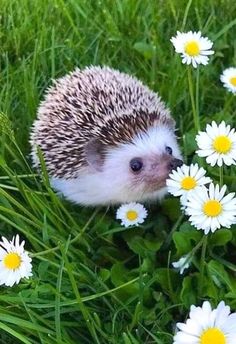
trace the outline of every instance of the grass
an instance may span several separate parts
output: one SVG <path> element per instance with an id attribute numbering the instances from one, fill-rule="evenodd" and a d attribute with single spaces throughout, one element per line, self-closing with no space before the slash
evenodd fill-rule
<path id="1" fill-rule="evenodd" d="M 199 108 L 201 129 L 208 121 L 224 119 L 235 126 L 235 99 L 220 85 L 219 76 L 223 69 L 236 64 L 235 16 L 236 4 L 229 0 L 189 0 L 150 1 L 146 0 L 103 0 L 99 1 L 75 0 L 1 0 L 0 92 L 1 128 L 0 167 L 0 233 L 9 239 L 18 232 L 26 241 L 26 246 L 33 256 L 33 277 L 12 288 L 1 287 L 0 300 L 0 343 L 59 343 L 99 343 L 128 344 L 149 343 L 172 344 L 176 322 L 186 319 L 191 304 L 200 304 L 207 298 L 214 306 L 223 299 L 235 310 L 236 306 L 236 285 L 234 277 L 236 272 L 236 228 L 220 230 L 208 236 L 208 242 L 204 244 L 203 234 L 192 228 L 180 211 L 178 200 L 169 197 L 161 204 L 149 206 L 150 217 L 142 227 L 125 230 L 114 219 L 115 209 L 88 209 L 73 205 L 58 198 L 50 188 L 46 171 L 40 179 L 30 167 L 28 136 L 38 104 L 51 80 L 65 74 L 77 66 L 82 67 L 92 64 L 105 64 L 135 75 L 159 93 L 169 106 L 177 122 L 182 150 L 187 162 L 199 161 L 194 154 L 195 145 L 194 140 L 195 135 L 187 70 L 173 50 L 169 40 L 179 30 L 200 30 L 214 42 L 215 54 L 208 66 L 200 68 L 199 85 Z M 193 255 L 193 262 L 186 275 L 181 276 L 171 268 L 171 263 L 190 251 Z M 236 190 L 235 168 L 225 169 L 223 178 L 230 190 Z M 205 166 L 213 178 L 219 179 L 219 171 Z"/>

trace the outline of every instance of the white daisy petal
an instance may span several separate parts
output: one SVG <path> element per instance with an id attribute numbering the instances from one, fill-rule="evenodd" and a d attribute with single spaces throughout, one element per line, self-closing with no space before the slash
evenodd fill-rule
<path id="1" fill-rule="evenodd" d="M 216 310 L 216 315 L 215 326 L 220 327 L 225 324 L 227 320 L 230 313 L 230 307 L 225 305 L 225 304 L 222 300 L 217 307 Z"/>
<path id="2" fill-rule="evenodd" d="M 171 41 L 177 53 L 181 54 L 182 59 L 182 63 L 188 65 L 192 64 L 195 69 L 200 63 L 204 65 L 208 64 L 209 60 L 208 56 L 214 54 L 214 50 L 210 50 L 214 44 L 207 38 L 201 36 L 201 32 L 194 32 L 190 31 L 186 33 L 177 32 L 176 37 L 172 37 L 170 41 Z"/>
<path id="3" fill-rule="evenodd" d="M 187 165 L 183 165 L 176 170 L 178 171 L 173 171 L 169 176 L 166 182 L 168 192 L 175 196 L 181 196 L 181 202 L 183 206 L 187 199 L 187 197 L 190 193 L 192 191 L 196 188 L 210 183 L 211 181 L 210 177 L 205 177 L 206 172 L 203 168 L 199 168 L 198 164 L 188 166 Z"/>
<path id="4" fill-rule="evenodd" d="M 230 67 L 223 71 L 222 75 L 220 77 L 221 82 L 222 82 L 224 87 L 228 89 L 228 90 L 234 94 L 236 93 L 236 68 L 234 67 Z"/>
<path id="5" fill-rule="evenodd" d="M 194 336 L 187 334 L 183 332 L 178 332 L 174 338 L 174 344 L 181 344 L 179 343 L 184 344 L 198 344 L 197 338 Z"/>
<path id="6" fill-rule="evenodd" d="M 232 193 L 231 193 L 224 197 L 224 198 L 221 202 L 221 204 L 227 205 L 228 201 L 229 202 L 234 198 L 235 194 L 233 191 Z"/>
<path id="7" fill-rule="evenodd" d="M 14 284 L 18 284 L 21 278 L 29 278 L 32 274 L 31 272 L 32 268 L 31 259 L 28 254 L 24 249 L 24 241 L 20 242 L 19 234 L 10 241 L 9 242 L 6 238 L 2 237 L 2 241 L 0 242 L 0 246 L 3 248 L 0 252 L 0 285 L 4 285 L 12 287 Z"/>
<path id="8" fill-rule="evenodd" d="M 224 302 L 220 302 L 216 309 L 213 309 L 208 301 L 205 301 L 201 307 L 191 306 L 190 311 L 189 317 L 185 323 L 177 323 L 176 327 L 179 330 L 174 337 L 174 344 L 196 344 L 203 343 L 210 344 L 217 343 L 234 344 L 236 340 L 236 313 L 230 314 L 230 308 L 226 306 Z"/>
<path id="9" fill-rule="evenodd" d="M 204 186 L 198 187 L 193 190 L 189 194 L 185 203 L 185 213 L 190 216 L 189 221 L 198 229 L 202 229 L 206 235 L 210 232 L 214 232 L 221 227 L 225 227 L 230 228 L 233 223 L 234 225 L 236 218 L 236 201 L 235 194 L 231 193 L 225 196 L 226 190 L 226 184 L 220 188 L 219 185 L 214 185 L 211 183 L 208 189 Z"/>
<path id="10" fill-rule="evenodd" d="M 209 123 L 206 128 L 206 132 L 199 132 L 196 137 L 196 141 L 199 148 L 196 152 L 200 157 L 205 157 L 208 164 L 215 167 L 216 163 L 220 168 L 224 164 L 228 166 L 232 165 L 236 165 L 236 151 L 235 147 L 236 141 L 236 134 L 234 130 L 228 125 L 223 121 L 218 125 L 213 121 L 210 126 Z M 236 73 L 235 75 L 235 84 L 236 82 Z"/>
<path id="11" fill-rule="evenodd" d="M 137 225 L 143 223 L 145 219 L 147 216 L 147 211 L 143 205 L 139 203 L 132 202 L 128 204 L 124 204 L 119 207 L 116 214 L 116 219 L 117 219 L 121 220 L 121 224 L 125 226 L 126 227 L 128 227 L 132 225 Z"/>
<path id="12" fill-rule="evenodd" d="M 222 319 L 222 323 L 220 325 L 223 330 L 228 333 L 235 331 L 234 332 L 235 337 L 236 335 L 236 330 L 235 332 L 236 322 L 236 313 L 231 314 L 226 317 L 226 315 L 224 312 L 224 319 Z M 233 333 L 229 334 L 232 335 L 232 334 Z"/>

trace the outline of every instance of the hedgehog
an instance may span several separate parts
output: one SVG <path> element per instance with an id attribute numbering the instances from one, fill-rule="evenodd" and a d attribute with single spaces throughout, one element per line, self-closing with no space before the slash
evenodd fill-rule
<path id="1" fill-rule="evenodd" d="M 45 97 L 38 108 L 37 117 L 33 124 L 30 139 L 33 164 L 36 168 L 40 168 L 40 161 L 38 155 L 38 150 L 42 152 L 52 187 L 60 194 L 70 201 L 83 205 L 90 206 L 119 204 L 129 202 L 140 202 L 161 200 L 166 193 L 166 180 L 171 171 L 182 165 L 182 159 L 175 132 L 175 122 L 161 98 L 135 77 L 105 66 L 90 66 L 82 70 L 77 68 L 72 72 L 63 77 L 53 81 L 53 85 L 46 91 Z"/>

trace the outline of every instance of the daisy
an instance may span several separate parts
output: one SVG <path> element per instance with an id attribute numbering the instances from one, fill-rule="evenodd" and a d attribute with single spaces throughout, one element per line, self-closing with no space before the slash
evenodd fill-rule
<path id="1" fill-rule="evenodd" d="M 145 219 L 147 216 L 147 211 L 143 205 L 138 203 L 132 202 L 130 203 L 121 205 L 117 211 L 116 216 L 117 219 L 121 220 L 121 224 L 125 226 L 126 227 L 133 225 L 137 225 L 143 223 Z"/>
<path id="2" fill-rule="evenodd" d="M 172 266 L 175 268 L 180 270 L 180 274 L 183 274 L 184 270 L 189 268 L 190 264 L 189 263 L 189 255 L 186 255 L 182 257 L 176 262 L 174 262 L 173 261 Z"/>
<path id="3" fill-rule="evenodd" d="M 209 177 L 205 177 L 206 172 L 203 168 L 199 168 L 198 164 L 191 164 L 190 166 L 184 165 L 176 169 L 178 170 L 173 170 L 166 182 L 168 192 L 175 196 L 181 196 L 181 201 L 182 205 L 185 205 L 187 198 L 189 192 L 200 186 L 211 183 L 211 179 Z"/>
<path id="4" fill-rule="evenodd" d="M 230 307 L 228 306 L 222 301 L 219 303 L 216 309 L 213 309 L 208 301 L 205 301 L 201 307 L 191 306 L 189 317 L 185 323 L 177 323 L 177 327 L 179 331 L 174 337 L 174 344 L 236 344 L 236 313 L 230 313 Z"/>
<path id="5" fill-rule="evenodd" d="M 206 157 L 206 161 L 212 166 L 219 165 L 217 166 L 222 166 L 224 162 L 228 166 L 236 163 L 236 137 L 235 128 L 231 129 L 230 125 L 226 125 L 223 120 L 218 126 L 214 120 L 211 125 L 207 124 L 205 132 L 200 132 L 196 137 L 197 144 L 199 148 L 196 153 L 201 157 Z"/>
<path id="6" fill-rule="evenodd" d="M 225 69 L 220 77 L 220 79 L 223 84 L 223 86 L 233 93 L 236 94 L 236 69 L 235 67 L 232 67 Z"/>
<path id="7" fill-rule="evenodd" d="M 200 229 L 204 230 L 204 233 L 207 234 L 211 231 L 214 232 L 222 226 L 228 228 L 234 223 L 236 223 L 236 198 L 234 197 L 235 193 L 230 193 L 225 196 L 226 188 L 226 184 L 220 189 L 219 185 L 215 185 L 215 186 L 211 183 L 208 190 L 205 186 L 203 186 L 190 193 L 187 200 L 185 210 L 186 214 L 190 216 L 190 221 L 198 230 Z"/>
<path id="8" fill-rule="evenodd" d="M 20 279 L 25 277 L 27 278 L 32 275 L 31 270 L 32 270 L 31 259 L 28 255 L 28 253 L 24 250 L 24 246 L 25 242 L 23 240 L 20 244 L 19 239 L 19 235 L 16 235 L 16 237 L 13 237 L 12 241 L 8 241 L 5 237 L 2 237 L 2 241 L 0 243 L 0 285 L 12 286 L 19 283 Z"/>
<path id="9" fill-rule="evenodd" d="M 214 54 L 214 50 L 210 50 L 214 44 L 206 37 L 202 37 L 200 32 L 194 32 L 190 31 L 186 33 L 182 33 L 178 31 L 176 37 L 171 37 L 171 41 L 174 46 L 176 52 L 181 54 L 182 59 L 182 63 L 189 65 L 192 64 L 195 69 L 199 63 L 207 66 L 209 59 L 208 55 Z"/>

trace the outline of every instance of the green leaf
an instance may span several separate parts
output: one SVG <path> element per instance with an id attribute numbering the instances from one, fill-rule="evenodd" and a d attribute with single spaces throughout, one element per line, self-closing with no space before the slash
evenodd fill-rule
<path id="1" fill-rule="evenodd" d="M 134 310 L 132 317 L 132 321 L 129 327 L 131 329 L 133 329 L 134 326 L 138 326 L 137 325 L 143 312 L 143 304 L 139 301 L 138 301 Z"/>
<path id="2" fill-rule="evenodd" d="M 182 288 L 180 296 L 181 301 L 183 302 L 186 308 L 189 308 L 192 304 L 196 304 L 197 302 L 197 290 L 196 286 L 197 280 L 195 276 L 193 274 L 192 276 L 188 276 L 184 278 L 182 285 Z"/>
<path id="3" fill-rule="evenodd" d="M 113 284 L 117 287 L 133 279 L 134 278 L 133 274 L 132 277 L 128 269 L 126 269 L 122 263 L 117 263 L 112 266 L 111 273 L 111 280 Z M 133 295 L 138 295 L 139 290 L 139 286 L 138 281 L 134 283 L 126 286 L 120 290 L 119 289 L 116 293 L 117 296 L 124 300 L 128 298 L 135 296 Z"/>
<path id="4" fill-rule="evenodd" d="M 132 342 L 129 338 L 127 334 L 125 332 L 121 335 L 123 336 L 124 344 L 132 344 Z"/>
<path id="5" fill-rule="evenodd" d="M 139 236 L 135 236 L 130 239 L 127 243 L 131 250 L 137 254 L 144 258 L 148 257 L 151 254 L 149 253 L 154 253 L 158 251 L 160 248 L 163 242 L 163 240 L 158 239 L 151 235 L 149 235 L 145 237 L 147 238 L 143 238 Z"/>
<path id="6" fill-rule="evenodd" d="M 127 269 L 126 269 L 122 263 L 117 263 L 113 265 L 111 271 L 111 279 L 112 283 L 116 286 L 118 286 L 129 280 L 128 277 L 128 273 L 129 273 Z"/>
<path id="7" fill-rule="evenodd" d="M 227 286 L 231 291 L 235 291 L 236 287 L 236 283 L 235 279 L 232 278 L 225 269 L 223 265 L 218 262 L 214 260 L 212 260 L 207 264 L 209 274 L 218 288 L 221 288 L 223 286 Z"/>
<path id="8" fill-rule="evenodd" d="M 194 153 L 197 148 L 196 140 L 195 139 L 196 135 L 194 131 L 192 131 L 185 133 L 183 136 L 184 145 L 184 149 L 185 155 L 190 155 Z"/>
<path id="9" fill-rule="evenodd" d="M 110 275 L 110 271 L 108 269 L 102 268 L 101 269 L 99 273 L 99 275 L 103 282 L 104 282 L 109 279 Z"/>
<path id="10" fill-rule="evenodd" d="M 157 269 L 155 275 L 156 280 L 160 285 L 163 291 L 173 298 L 174 297 L 174 293 L 179 289 L 180 283 L 180 277 L 178 273 L 171 269 L 165 268 L 159 268 L 161 269 Z"/>
<path id="11" fill-rule="evenodd" d="M 209 245 L 213 247 L 216 246 L 222 246 L 226 245 L 230 240 L 231 242 L 232 237 L 232 233 L 230 230 L 226 229 L 220 229 L 211 235 L 209 242 Z"/>
<path id="12" fill-rule="evenodd" d="M 50 266 L 50 262 L 48 261 L 43 261 L 39 263 L 38 268 L 38 274 L 40 279 L 45 281 L 46 279 L 47 281 L 48 275 L 48 267 Z"/>
<path id="13" fill-rule="evenodd" d="M 180 231 L 173 234 L 173 240 L 175 244 L 177 251 L 177 256 L 181 256 L 190 252 L 196 245 L 200 240 L 202 235 L 200 232 L 193 228 L 189 222 L 186 222 L 180 227 Z"/>
<path id="14" fill-rule="evenodd" d="M 144 56 L 144 57 L 148 59 L 152 59 L 156 51 L 156 48 L 151 44 L 149 44 L 145 42 L 136 42 L 133 47 L 134 47 L 134 49 Z"/>
<path id="15" fill-rule="evenodd" d="M 162 204 L 162 211 L 168 218 L 174 222 L 178 220 L 182 213 L 180 206 L 180 203 L 178 198 L 168 198 L 164 200 Z"/>

